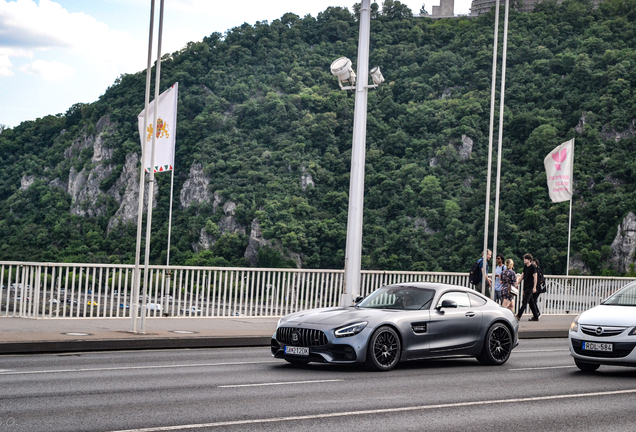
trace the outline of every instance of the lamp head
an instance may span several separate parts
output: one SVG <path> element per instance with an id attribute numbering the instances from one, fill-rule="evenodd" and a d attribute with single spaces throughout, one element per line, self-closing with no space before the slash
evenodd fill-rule
<path id="1" fill-rule="evenodd" d="M 379 66 L 376 66 L 369 72 L 375 85 L 378 85 L 384 82 L 384 78 L 380 70 Z"/>
<path id="2" fill-rule="evenodd" d="M 351 60 L 345 57 L 340 57 L 334 61 L 331 65 L 331 73 L 338 78 L 340 83 L 349 82 L 355 85 L 356 75 L 351 67 L 352 65 Z"/>

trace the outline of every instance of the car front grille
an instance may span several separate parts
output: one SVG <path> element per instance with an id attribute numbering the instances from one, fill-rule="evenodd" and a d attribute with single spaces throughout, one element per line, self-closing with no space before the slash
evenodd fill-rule
<path id="1" fill-rule="evenodd" d="M 290 345 L 310 347 L 325 345 L 328 343 L 326 335 L 322 331 L 313 329 L 301 328 L 279 327 L 276 333 L 276 339 L 283 344 Z M 296 334 L 297 339 L 293 338 Z"/>
<path id="2" fill-rule="evenodd" d="M 572 339 L 572 346 L 575 352 L 580 355 L 583 356 L 601 358 L 622 358 L 627 356 L 633 351 L 636 346 L 636 343 L 629 343 L 617 342 L 613 343 L 613 351 L 610 352 L 600 351 L 582 350 L 582 341 L 577 339 Z"/>
<path id="3" fill-rule="evenodd" d="M 581 331 L 585 334 L 590 336 L 599 337 L 604 337 L 615 336 L 620 334 L 626 330 L 626 328 L 614 327 L 590 326 L 585 326 L 581 325 Z M 600 327 L 601 333 L 596 332 Z"/>

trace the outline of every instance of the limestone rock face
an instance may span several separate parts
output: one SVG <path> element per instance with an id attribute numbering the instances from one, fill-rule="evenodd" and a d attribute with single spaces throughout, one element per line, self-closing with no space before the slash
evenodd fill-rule
<path id="1" fill-rule="evenodd" d="M 463 134 L 461 140 L 462 144 L 458 151 L 459 157 L 460 159 L 465 160 L 470 158 L 472 152 L 473 144 L 473 140 L 469 137 Z"/>
<path id="2" fill-rule="evenodd" d="M 628 128 L 622 131 L 617 131 L 613 128 L 608 126 L 604 126 L 600 133 L 601 137 L 607 140 L 612 139 L 617 142 L 622 139 L 629 138 L 636 135 L 636 119 L 634 119 Z"/>
<path id="3" fill-rule="evenodd" d="M 119 205 L 119 208 L 109 221 L 107 231 L 109 232 L 118 225 L 137 221 L 139 200 L 139 169 L 138 165 L 139 157 L 136 153 L 131 153 L 126 156 L 126 160 L 121 174 L 119 178 L 109 190 L 108 195 L 112 196 Z M 146 180 L 144 192 L 144 211 L 147 211 L 149 191 L 149 184 Z M 157 206 L 158 187 L 154 187 L 153 208 Z"/>
<path id="4" fill-rule="evenodd" d="M 417 229 L 421 229 L 423 230 L 425 234 L 433 234 L 437 232 L 429 227 L 426 219 L 424 218 L 418 218 L 414 220 L 414 227 L 417 231 Z"/>
<path id="5" fill-rule="evenodd" d="M 20 190 L 26 190 L 33 184 L 35 180 L 35 176 L 30 176 L 24 175 L 21 179 L 21 185 Z"/>
<path id="6" fill-rule="evenodd" d="M 208 186 L 210 179 L 203 173 L 203 165 L 195 162 L 191 167 L 188 178 L 184 183 L 183 187 L 180 194 L 180 203 L 182 208 L 187 208 L 194 203 L 210 202 L 210 195 L 208 191 Z"/>
<path id="7" fill-rule="evenodd" d="M 629 270 L 629 265 L 635 263 L 634 253 L 636 249 L 636 216 L 633 212 L 629 212 L 618 227 L 618 231 L 616 237 L 610 247 L 611 251 L 610 263 L 613 268 L 620 272 L 624 273 Z"/>
<path id="8" fill-rule="evenodd" d="M 569 265 L 570 271 L 573 270 L 577 270 L 579 271 L 581 275 L 588 275 L 591 273 L 589 267 L 585 264 L 580 255 L 581 254 L 576 254 L 572 256 L 571 255 Z"/>
<path id="9" fill-rule="evenodd" d="M 244 254 L 245 258 L 249 259 L 251 266 L 256 266 L 257 262 L 258 250 L 264 246 L 272 246 L 271 242 L 263 238 L 261 228 L 257 218 L 252 221 L 250 236 L 246 250 Z"/>
<path id="10" fill-rule="evenodd" d="M 308 186 L 311 185 L 315 187 L 315 184 L 312 177 L 310 173 L 305 173 L 306 169 L 304 166 L 301 169 L 302 174 L 300 179 L 301 183 L 301 187 L 304 192 Z"/>
<path id="11" fill-rule="evenodd" d="M 209 250 L 216 242 L 216 238 L 206 232 L 205 227 L 201 229 L 199 240 L 197 243 L 192 244 L 193 250 L 198 253 L 203 250 Z"/>
<path id="12" fill-rule="evenodd" d="M 583 113 L 577 125 L 574 129 L 577 134 L 582 135 L 584 131 L 585 127 L 586 123 L 587 125 L 587 120 L 586 113 Z"/>

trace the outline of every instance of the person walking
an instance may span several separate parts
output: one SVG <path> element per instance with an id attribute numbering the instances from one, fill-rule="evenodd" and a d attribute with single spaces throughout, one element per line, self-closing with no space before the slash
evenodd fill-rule
<path id="1" fill-rule="evenodd" d="M 490 298 L 490 288 L 492 281 L 488 276 L 488 272 L 489 268 L 488 263 L 492 257 L 492 252 L 489 248 L 487 251 L 486 274 L 486 279 L 485 290 L 484 292 L 483 275 L 483 256 L 477 260 L 476 264 L 479 270 L 478 277 L 478 281 L 475 285 L 475 290 L 481 293 Z"/>
<path id="2" fill-rule="evenodd" d="M 500 253 L 496 256 L 495 281 L 494 287 L 495 293 L 494 301 L 501 304 L 502 303 L 501 288 L 501 278 L 502 272 L 506 269 L 506 265 L 504 263 L 504 258 Z"/>
<path id="3" fill-rule="evenodd" d="M 523 256 L 524 264 L 525 264 L 523 272 L 520 278 L 523 280 L 523 297 L 522 304 L 516 316 L 519 321 L 529 304 L 533 316 L 528 320 L 533 321 L 539 321 L 540 315 L 541 315 L 539 311 L 533 294 L 537 292 L 537 284 L 538 278 L 536 268 L 532 262 L 533 258 L 531 254 L 527 253 Z"/>
<path id="4" fill-rule="evenodd" d="M 501 274 L 500 278 L 501 286 L 501 290 L 502 306 L 509 309 L 514 314 L 514 297 L 511 291 L 512 286 L 516 287 L 518 283 L 517 280 L 516 274 L 514 271 L 514 263 L 512 259 L 508 259 L 505 263 L 504 269 Z"/>

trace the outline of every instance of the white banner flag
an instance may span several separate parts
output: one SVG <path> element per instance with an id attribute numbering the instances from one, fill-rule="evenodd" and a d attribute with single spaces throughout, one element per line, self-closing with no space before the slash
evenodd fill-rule
<path id="1" fill-rule="evenodd" d="M 157 128 L 152 124 L 154 117 L 154 101 L 149 104 L 148 109 L 149 110 L 147 131 L 143 131 L 145 111 L 144 109 L 138 116 L 138 125 L 141 141 L 141 145 L 145 147 L 145 156 L 144 167 L 148 173 L 151 165 L 152 137 L 154 132 L 156 136 L 155 167 L 154 173 L 173 170 L 174 162 L 176 129 L 177 107 L 178 83 L 176 83 L 158 97 L 158 101 Z"/>
<path id="2" fill-rule="evenodd" d="M 548 188 L 550 197 L 553 202 L 560 202 L 570 200 L 573 194 L 572 184 L 573 174 L 574 138 L 558 146 L 545 157 L 544 162 L 546 171 Z"/>

